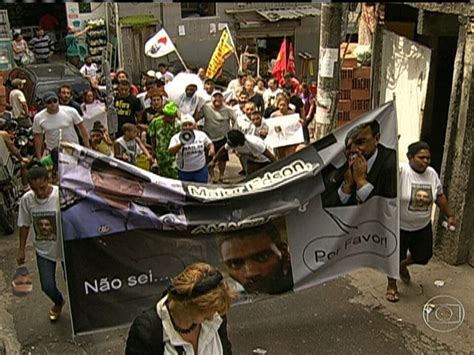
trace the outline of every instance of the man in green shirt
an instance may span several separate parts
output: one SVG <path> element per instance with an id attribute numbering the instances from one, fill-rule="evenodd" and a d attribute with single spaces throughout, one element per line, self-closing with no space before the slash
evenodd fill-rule
<path id="1" fill-rule="evenodd" d="M 159 175 L 165 177 L 178 179 L 178 174 L 175 160 L 175 156 L 169 153 L 168 149 L 172 136 L 181 131 L 180 125 L 176 121 L 176 119 L 178 108 L 176 104 L 170 101 L 163 108 L 163 114 L 153 119 L 150 123 L 148 129 L 148 133 L 150 137 L 152 146 L 152 153 L 153 157 L 158 163 L 160 172 Z"/>

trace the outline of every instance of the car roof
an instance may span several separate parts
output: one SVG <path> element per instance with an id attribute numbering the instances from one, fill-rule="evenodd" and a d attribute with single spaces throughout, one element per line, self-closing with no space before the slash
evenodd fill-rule
<path id="1" fill-rule="evenodd" d="M 75 67 L 67 63 L 49 63 L 45 64 L 34 64 L 21 68 L 25 71 L 30 72 L 30 74 L 43 81 L 63 79 L 67 79 L 69 77 L 74 77 L 81 76 L 79 70 Z"/>

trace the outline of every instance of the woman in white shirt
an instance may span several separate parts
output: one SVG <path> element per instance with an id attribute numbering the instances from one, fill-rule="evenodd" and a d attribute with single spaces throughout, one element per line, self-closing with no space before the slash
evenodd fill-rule
<path id="1" fill-rule="evenodd" d="M 426 265 L 432 256 L 432 227 L 431 220 L 433 201 L 447 217 L 447 230 L 454 230 L 456 223 L 454 212 L 450 207 L 446 196 L 444 192 L 437 172 L 430 166 L 431 160 L 430 148 L 428 144 L 420 141 L 409 145 L 407 155 L 409 162 L 400 165 L 399 179 L 400 189 L 400 279 L 406 283 L 410 283 L 410 274 L 407 267 L 413 264 Z M 399 298 L 396 279 L 388 278 L 388 282 L 386 294 L 386 299 L 391 302 L 397 302 Z"/>
<path id="2" fill-rule="evenodd" d="M 83 95 L 83 103 L 81 104 L 81 108 L 83 113 L 83 117 L 84 125 L 89 133 L 92 129 L 95 121 L 100 121 L 105 130 L 108 130 L 106 107 L 104 103 L 97 99 L 95 92 L 92 90 L 86 90 Z"/>
<path id="3" fill-rule="evenodd" d="M 197 263 L 189 266 L 180 274 L 174 278 L 164 297 L 159 300 L 155 307 L 145 312 L 134 320 L 129 332 L 125 353 L 127 355 L 165 354 L 226 355 L 232 354 L 231 344 L 227 336 L 225 314 L 228 310 L 235 295 L 223 278 L 222 274 L 211 266 L 204 263 Z"/>

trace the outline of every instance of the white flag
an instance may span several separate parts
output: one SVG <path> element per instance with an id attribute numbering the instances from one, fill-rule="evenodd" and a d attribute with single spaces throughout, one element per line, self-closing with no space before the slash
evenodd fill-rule
<path id="1" fill-rule="evenodd" d="M 172 52 L 177 50 L 176 49 L 172 41 L 166 32 L 164 28 L 163 28 L 145 43 L 145 54 L 150 57 L 157 58 L 164 56 Z"/>

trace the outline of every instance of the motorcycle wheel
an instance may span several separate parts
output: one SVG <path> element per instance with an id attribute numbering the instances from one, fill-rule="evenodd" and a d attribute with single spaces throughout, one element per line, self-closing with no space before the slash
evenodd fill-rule
<path id="1" fill-rule="evenodd" d="M 12 208 L 9 209 L 4 203 L 0 207 L 0 227 L 2 228 L 5 235 L 9 235 L 13 233 L 15 229 L 15 217 L 14 212 Z"/>

